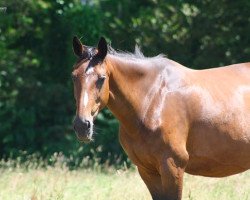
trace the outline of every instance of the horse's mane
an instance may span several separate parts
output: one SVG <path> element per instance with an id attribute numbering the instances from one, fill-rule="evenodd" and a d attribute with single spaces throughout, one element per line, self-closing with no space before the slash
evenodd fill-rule
<path id="1" fill-rule="evenodd" d="M 159 60 L 166 59 L 166 56 L 164 54 L 160 54 L 156 56 L 152 57 L 148 57 L 144 56 L 144 55 L 141 50 L 139 46 L 137 44 L 135 47 L 134 53 L 122 51 L 120 50 L 116 50 L 109 45 L 108 48 L 108 54 L 113 55 L 118 57 L 123 58 L 127 60 L 137 61 L 148 60 Z"/>

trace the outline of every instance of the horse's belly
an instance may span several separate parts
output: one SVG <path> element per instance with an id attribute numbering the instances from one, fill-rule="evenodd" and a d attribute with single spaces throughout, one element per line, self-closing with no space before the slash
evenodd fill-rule
<path id="1" fill-rule="evenodd" d="M 226 128 L 222 126 L 216 126 L 211 124 L 202 123 L 196 124 L 190 133 L 189 138 L 187 144 L 187 148 L 189 155 L 189 163 L 186 169 L 187 173 L 193 174 L 214 177 L 221 177 L 230 175 L 242 172 L 250 168 L 250 131 L 242 133 L 238 128 L 234 126 Z"/>
<path id="2" fill-rule="evenodd" d="M 223 177 L 232 175 L 240 173 L 245 171 L 249 169 L 250 167 L 250 166 L 246 168 L 244 167 L 238 166 L 236 162 L 235 166 L 234 164 L 225 164 L 209 158 L 199 157 L 194 157 L 190 156 L 190 159 L 185 171 L 186 172 L 193 175 L 197 175 L 209 177 Z"/>

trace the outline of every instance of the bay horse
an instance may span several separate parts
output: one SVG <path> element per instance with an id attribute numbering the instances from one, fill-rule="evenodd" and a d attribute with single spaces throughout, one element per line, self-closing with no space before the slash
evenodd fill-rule
<path id="1" fill-rule="evenodd" d="M 250 168 L 250 63 L 245 63 L 210 69 L 200 70 L 189 69 L 161 55 L 147 59 L 138 50 L 136 54 L 123 53 L 111 50 L 102 36 L 96 48 L 83 45 L 78 38 L 73 37 L 73 50 L 78 59 L 74 67 L 72 74 L 74 85 L 74 94 L 76 102 L 76 116 L 73 123 L 78 139 L 85 142 L 92 140 L 93 130 L 93 121 L 101 109 L 107 106 L 118 120 L 120 124 L 119 133 L 119 139 L 122 146 L 129 157 L 137 167 L 140 175 L 150 192 L 153 200 L 181 200 L 184 172 L 194 175 L 199 175 L 209 177 L 223 177 L 243 172 Z"/>

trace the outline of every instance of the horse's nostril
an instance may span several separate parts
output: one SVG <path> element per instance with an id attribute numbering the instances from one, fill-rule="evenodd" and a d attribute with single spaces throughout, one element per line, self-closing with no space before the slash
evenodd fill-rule
<path id="1" fill-rule="evenodd" d="M 74 121 L 73 123 L 73 127 L 76 132 L 83 132 L 88 130 L 89 131 L 91 127 L 91 122 L 89 120 L 83 119 L 77 116 Z"/>
<path id="2" fill-rule="evenodd" d="M 90 129 L 90 122 L 87 120 L 86 119 L 87 128 Z"/>

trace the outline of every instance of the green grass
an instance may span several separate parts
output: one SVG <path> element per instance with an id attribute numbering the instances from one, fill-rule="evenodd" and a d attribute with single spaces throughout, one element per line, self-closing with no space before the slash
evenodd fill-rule
<path id="1" fill-rule="evenodd" d="M 53 167 L 40 168 L 42 167 L 29 167 L 31 168 L 16 166 L 14 167 L 11 164 L 0 167 L 0 200 L 45 200 L 49 199 L 54 200 L 127 200 L 147 200 L 151 199 L 146 187 L 135 170 L 122 170 L 106 169 L 106 172 L 103 172 L 97 168 L 96 169 L 74 170 L 68 170 L 68 168 L 62 165 L 56 165 Z M 216 179 L 185 175 L 184 193 L 183 200 L 189 200 L 250 200 L 250 172 L 246 172 L 241 174 L 221 179 Z"/>

